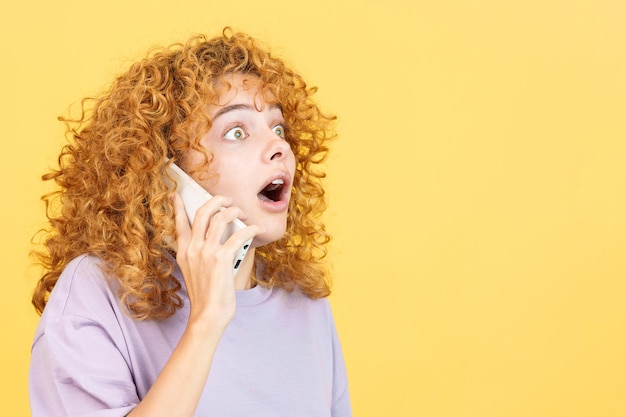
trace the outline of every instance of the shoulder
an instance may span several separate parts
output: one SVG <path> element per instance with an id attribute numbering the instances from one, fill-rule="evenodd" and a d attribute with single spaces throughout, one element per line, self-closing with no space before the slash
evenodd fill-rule
<path id="1" fill-rule="evenodd" d="M 107 276 L 102 270 L 103 262 L 98 257 L 90 255 L 81 255 L 69 262 L 60 276 L 50 295 L 49 299 L 44 310 L 44 316 L 80 316 L 88 318 L 93 315 L 96 319 L 104 310 L 114 308 L 113 304 L 117 304 L 117 297 L 114 290 L 114 280 Z"/>
<path id="2" fill-rule="evenodd" d="M 312 298 L 308 296 L 297 286 L 292 292 L 278 287 L 272 289 L 272 297 L 280 299 L 285 303 L 289 305 L 293 305 L 295 307 L 301 307 L 322 310 L 330 310 L 330 305 L 327 297 L 319 298 Z"/>
<path id="3" fill-rule="evenodd" d="M 328 298 L 310 298 L 297 288 L 290 292 L 280 288 L 274 288 L 269 301 L 282 310 L 284 315 L 292 320 L 296 318 L 307 321 L 310 325 L 314 323 L 325 328 L 332 327 L 334 322 L 331 307 Z"/>
<path id="4" fill-rule="evenodd" d="M 117 282 L 102 271 L 103 262 L 100 258 L 89 255 L 81 255 L 70 261 L 64 269 L 50 295 L 37 327 L 33 344 L 33 348 L 47 335 L 56 339 L 63 338 L 72 339 L 80 333 L 81 337 L 85 337 L 86 329 L 90 329 L 99 335 L 106 334 L 110 337 L 119 333 L 120 323 L 127 320 L 115 288 Z M 92 341 L 101 340 L 92 335 Z"/>

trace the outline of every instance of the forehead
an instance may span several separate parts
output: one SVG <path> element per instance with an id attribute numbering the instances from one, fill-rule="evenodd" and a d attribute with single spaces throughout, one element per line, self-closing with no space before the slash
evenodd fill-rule
<path id="1" fill-rule="evenodd" d="M 220 107 L 231 104 L 236 104 L 240 101 L 251 102 L 258 108 L 262 108 L 264 104 L 274 104 L 278 101 L 268 88 L 264 88 L 259 77 L 253 74 L 235 73 L 225 74 L 216 84 L 215 89 L 217 95 L 212 107 L 216 106 Z"/>

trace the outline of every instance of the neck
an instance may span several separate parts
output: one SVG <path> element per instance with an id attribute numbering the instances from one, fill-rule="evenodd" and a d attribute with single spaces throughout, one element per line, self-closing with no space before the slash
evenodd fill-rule
<path id="1" fill-rule="evenodd" d="M 234 278 L 235 280 L 234 284 L 236 290 L 244 290 L 249 289 L 253 287 L 252 275 L 254 263 L 255 253 L 255 249 L 251 247 L 241 263 L 239 268 Z"/>

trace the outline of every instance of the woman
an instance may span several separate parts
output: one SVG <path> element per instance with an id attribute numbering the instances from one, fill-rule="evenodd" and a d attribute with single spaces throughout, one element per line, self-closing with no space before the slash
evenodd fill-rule
<path id="1" fill-rule="evenodd" d="M 83 103 L 84 111 L 80 120 L 65 120 L 73 139 L 59 156 L 59 169 L 43 177 L 57 182 L 60 190 L 45 197 L 50 225 L 43 251 L 37 255 L 46 269 L 34 292 L 33 303 L 42 316 L 33 345 L 29 385 L 33 416 L 351 416 L 344 362 L 327 298 L 330 283 L 322 263 L 329 237 L 319 216 L 325 208 L 320 165 L 327 153 L 327 141 L 333 137 L 332 118 L 322 113 L 311 98 L 315 90 L 250 37 L 227 29 L 218 38 L 194 37 L 187 42 L 153 53 L 117 78 L 107 93 Z M 215 197 L 201 207 L 190 225 L 181 198 L 170 188 L 165 166 L 175 162 Z M 251 238 L 253 243 L 235 274 L 232 267 L 236 251 Z M 222 242 L 225 228 L 238 217 L 247 225 Z"/>

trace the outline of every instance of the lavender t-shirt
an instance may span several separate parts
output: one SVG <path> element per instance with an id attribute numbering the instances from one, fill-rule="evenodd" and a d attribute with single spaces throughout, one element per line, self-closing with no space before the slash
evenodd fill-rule
<path id="1" fill-rule="evenodd" d="M 72 261 L 62 274 L 53 291 L 40 321 L 33 344 L 29 383 L 31 407 L 33 417 L 47 416 L 120 417 L 126 415 L 146 394 L 171 354 L 183 332 L 189 313 L 187 295 L 183 289 L 181 293 L 186 305 L 165 321 L 137 321 L 124 314 L 115 291 L 115 282 L 109 282 L 98 266 L 99 259 L 89 256 L 81 256 Z M 328 299 L 312 300 L 297 291 L 291 293 L 257 286 L 251 290 L 237 291 L 237 309 L 219 344 L 196 416 L 215 416 L 338 417 L 351 416 L 350 404 L 345 366 Z M 174 273 L 183 282 L 179 270 Z"/>

